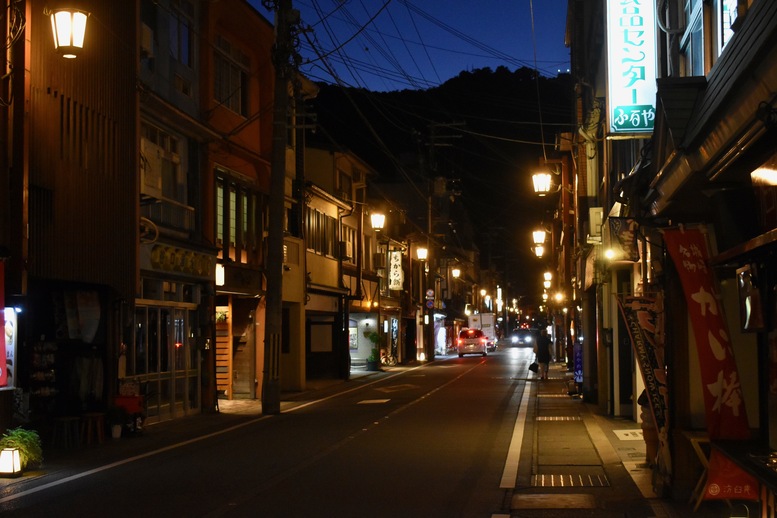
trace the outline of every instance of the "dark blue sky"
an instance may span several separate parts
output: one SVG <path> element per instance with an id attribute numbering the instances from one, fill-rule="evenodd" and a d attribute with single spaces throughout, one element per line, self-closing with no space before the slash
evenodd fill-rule
<path id="1" fill-rule="evenodd" d="M 542 75 L 551 76 L 569 69 L 569 51 L 564 45 L 567 0 L 293 0 L 293 7 L 301 12 L 303 26 L 313 29 L 301 38 L 303 61 L 302 72 L 315 81 L 333 82 L 380 91 L 408 89 L 422 89 L 438 85 L 466 70 L 489 67 L 505 66 L 512 70 L 522 67 L 537 68 Z M 262 8 L 260 0 L 249 1 L 271 20 L 273 15 Z"/>

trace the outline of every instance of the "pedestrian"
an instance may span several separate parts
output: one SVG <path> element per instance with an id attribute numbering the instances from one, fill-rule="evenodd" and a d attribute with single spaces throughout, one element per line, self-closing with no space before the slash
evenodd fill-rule
<path id="1" fill-rule="evenodd" d="M 548 372 L 551 355 L 551 341 L 548 335 L 547 329 L 544 328 L 540 330 L 540 335 L 535 344 L 535 351 L 534 349 L 539 367 L 539 371 L 540 379 L 544 380 L 548 380 Z"/>

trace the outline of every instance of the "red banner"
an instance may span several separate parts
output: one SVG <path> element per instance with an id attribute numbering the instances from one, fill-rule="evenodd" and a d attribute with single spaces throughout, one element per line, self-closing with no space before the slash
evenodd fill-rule
<path id="1" fill-rule="evenodd" d="M 749 439 L 750 431 L 740 381 L 719 294 L 710 264 L 706 237 L 698 228 L 688 229 L 668 229 L 664 231 L 664 242 L 680 277 L 696 341 L 704 399 L 707 428 L 710 439 Z M 758 498 L 756 489 L 752 495 L 745 488 L 759 487 L 757 481 L 713 449 L 710 459 L 705 499 L 725 499 L 733 497 L 721 488 L 730 488 L 740 494 L 742 499 Z"/>

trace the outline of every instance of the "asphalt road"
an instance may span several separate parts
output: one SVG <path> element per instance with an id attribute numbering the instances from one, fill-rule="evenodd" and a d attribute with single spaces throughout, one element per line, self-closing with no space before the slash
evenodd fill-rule
<path id="1" fill-rule="evenodd" d="M 93 451 L 90 463 L 63 468 L 35 484 L 1 488 L 0 511 L 1 516 L 114 517 L 193 516 L 330 517 L 485 517 L 509 511 L 512 489 L 500 488 L 526 380 L 526 369 L 532 355 L 530 348 L 512 348 L 485 356 L 454 358 L 348 383 L 346 390 L 290 408 L 279 415 L 244 419 L 198 439 L 181 436 L 179 441 L 119 460 L 109 447 L 102 463 Z"/>

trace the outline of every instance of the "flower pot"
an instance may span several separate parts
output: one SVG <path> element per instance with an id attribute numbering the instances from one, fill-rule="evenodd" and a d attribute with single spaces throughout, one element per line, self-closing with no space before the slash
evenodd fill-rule
<path id="1" fill-rule="evenodd" d="M 366 363 L 366 370 L 369 371 L 376 371 L 380 370 L 380 362 L 377 360 L 367 360 Z"/>
<path id="2" fill-rule="evenodd" d="M 111 426 L 111 434 L 113 439 L 120 439 L 121 437 L 122 429 L 122 425 L 118 424 L 114 424 L 112 425 Z"/>

